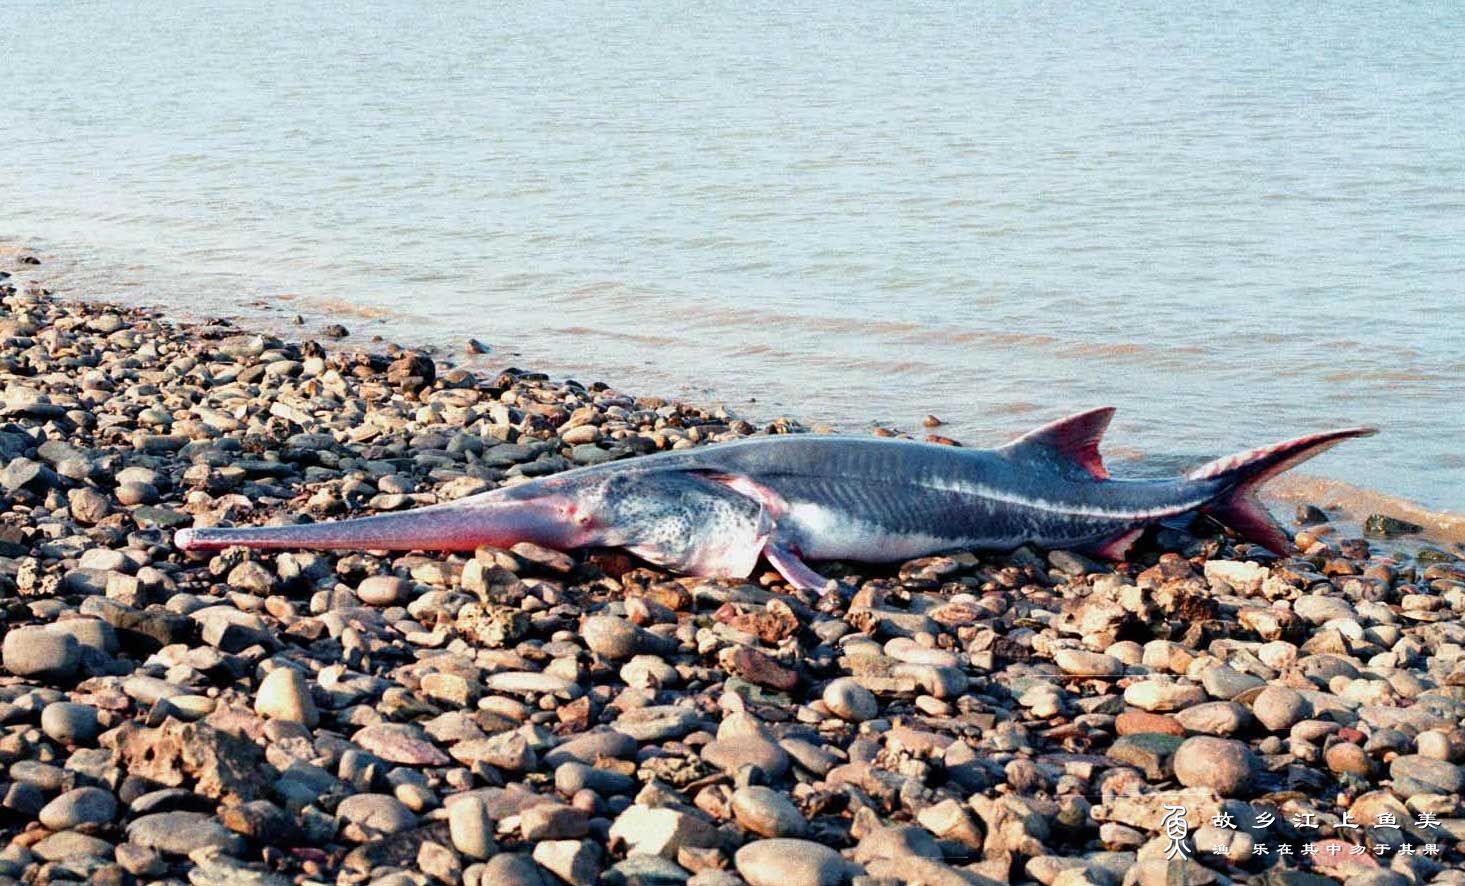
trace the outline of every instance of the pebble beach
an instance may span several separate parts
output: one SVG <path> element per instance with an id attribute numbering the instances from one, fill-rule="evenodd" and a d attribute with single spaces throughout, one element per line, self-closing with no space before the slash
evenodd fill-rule
<path id="1" fill-rule="evenodd" d="M 770 570 L 739 583 L 672 576 L 615 551 L 561 553 L 527 545 L 471 553 L 180 553 L 171 542 L 177 528 L 337 519 L 433 504 L 574 467 L 758 434 L 807 432 L 794 420 L 755 424 L 718 410 L 515 370 L 488 376 L 384 343 L 356 342 L 344 326 L 296 341 L 222 321 L 185 323 L 142 308 L 60 300 L 31 280 L 32 257 L 6 256 L 0 286 L 0 602 L 0 883 L 233 884 L 856 886 L 1038 883 L 1044 886 L 1264 883 L 1370 886 L 1465 883 L 1465 557 L 1457 546 L 1398 542 L 1407 526 L 1377 515 L 1360 534 L 1313 506 L 1283 515 L 1301 553 L 1284 560 L 1203 527 L 1156 532 L 1119 565 L 1068 552 L 956 553 L 893 565 L 821 564 L 848 593 L 793 592 Z"/>

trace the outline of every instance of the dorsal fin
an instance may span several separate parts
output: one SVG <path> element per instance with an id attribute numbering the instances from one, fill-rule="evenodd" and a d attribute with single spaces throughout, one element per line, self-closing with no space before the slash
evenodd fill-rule
<path id="1" fill-rule="evenodd" d="M 1098 445 L 1115 412 L 1115 407 L 1102 407 L 1069 416 L 1035 429 L 1005 445 L 999 450 L 1009 455 L 1020 455 L 1028 453 L 1045 455 L 1061 463 L 1076 465 L 1096 480 L 1108 479 L 1109 475 L 1100 455 Z"/>

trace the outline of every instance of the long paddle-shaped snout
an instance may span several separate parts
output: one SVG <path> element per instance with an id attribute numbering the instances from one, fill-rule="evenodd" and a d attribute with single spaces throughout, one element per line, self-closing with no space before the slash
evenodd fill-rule
<path id="1" fill-rule="evenodd" d="M 175 545 L 185 551 L 217 550 L 233 546 L 261 549 L 327 549 L 469 551 L 483 545 L 506 547 L 525 541 L 562 550 L 592 544 L 590 515 L 580 508 L 575 496 L 552 492 L 532 498 L 509 498 L 490 493 L 454 502 L 411 511 L 328 523 L 257 527 L 181 529 L 175 535 Z"/>

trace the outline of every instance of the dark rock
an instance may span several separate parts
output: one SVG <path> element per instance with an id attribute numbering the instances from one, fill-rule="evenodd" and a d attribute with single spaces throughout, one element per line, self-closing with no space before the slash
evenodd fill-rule
<path id="1" fill-rule="evenodd" d="M 226 828 L 256 842 L 273 845 L 290 845 L 300 840 L 302 835 L 295 819 L 283 809 L 268 801 L 258 800 L 243 804 L 225 807 L 219 811 L 219 819 Z"/>
<path id="2" fill-rule="evenodd" d="M 415 864 L 423 842 L 433 842 L 444 846 L 451 845 L 448 823 L 439 822 L 428 826 L 392 834 L 363 844 L 346 855 L 342 864 L 348 870 L 364 874 L 378 867 L 406 867 Z"/>
<path id="3" fill-rule="evenodd" d="M 434 362 L 426 356 L 410 351 L 391 363 L 387 370 L 386 377 L 388 383 L 410 393 L 414 393 L 433 384 L 436 379 L 436 368 Z"/>
<path id="4" fill-rule="evenodd" d="M 1417 534 L 1423 530 L 1422 526 L 1405 520 L 1380 514 L 1373 514 L 1367 517 L 1363 525 L 1364 534 L 1369 537 L 1378 538 L 1389 538 Z"/>
<path id="5" fill-rule="evenodd" d="M 1173 756 L 1183 743 L 1183 739 L 1173 735 L 1158 733 L 1140 733 L 1123 736 L 1116 740 L 1106 754 L 1111 758 L 1140 769 L 1149 781 L 1163 781 L 1173 776 Z"/>
<path id="6" fill-rule="evenodd" d="M 1297 505 L 1295 521 L 1302 526 L 1313 526 L 1327 523 L 1330 519 L 1326 513 L 1316 506 L 1308 504 Z"/>

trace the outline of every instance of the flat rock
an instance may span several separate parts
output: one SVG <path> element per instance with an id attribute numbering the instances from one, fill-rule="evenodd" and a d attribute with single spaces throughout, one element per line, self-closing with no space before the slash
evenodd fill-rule
<path id="1" fill-rule="evenodd" d="M 660 856 L 637 854 L 615 864 L 602 873 L 600 883 L 604 886 L 681 886 L 689 881 L 690 872 L 675 862 Z"/>
<path id="2" fill-rule="evenodd" d="M 1356 619 L 1357 614 L 1352 604 L 1343 598 L 1314 594 L 1299 597 L 1293 604 L 1293 611 L 1311 624 L 1320 625 L 1335 619 Z"/>
<path id="3" fill-rule="evenodd" d="M 730 774 L 736 773 L 743 765 L 756 765 L 768 779 L 777 780 L 786 772 L 788 765 L 788 755 L 779 745 L 757 736 L 747 736 L 735 738 L 714 740 L 703 747 L 701 754 L 704 761 Z"/>
<path id="4" fill-rule="evenodd" d="M 1127 710 L 1117 716 L 1115 723 L 1116 733 L 1121 736 L 1148 733 L 1157 733 L 1182 737 L 1186 736 L 1186 729 L 1174 716 L 1135 710 Z"/>
<path id="5" fill-rule="evenodd" d="M 485 763 L 512 773 L 522 772 L 536 768 L 538 763 L 537 756 L 525 737 L 517 732 L 505 732 L 487 738 L 462 741 L 451 747 L 451 756 L 462 764 L 470 766 L 480 763 Z"/>
<path id="6" fill-rule="evenodd" d="M 336 806 L 336 817 L 382 834 L 393 834 L 408 830 L 418 825 L 418 817 L 395 797 L 387 794 L 367 794 L 355 794 L 345 798 Z"/>
<path id="7" fill-rule="evenodd" d="M 484 687 L 492 691 L 511 694 L 556 695 L 565 695 L 577 692 L 578 687 L 575 682 L 552 674 L 528 671 L 508 672 L 490 674 L 484 681 Z"/>
<path id="8" fill-rule="evenodd" d="M 43 732 L 52 739 L 67 745 L 93 745 L 102 731 L 98 709 L 91 705 L 58 701 L 47 705 L 42 711 L 40 723 Z"/>
<path id="9" fill-rule="evenodd" d="M 611 729 L 588 733 L 574 737 L 543 754 L 543 761 L 552 767 L 571 761 L 592 764 L 599 757 L 633 759 L 639 747 L 636 738 L 625 732 Z M 696 712 L 687 711 L 694 716 Z"/>
<path id="10" fill-rule="evenodd" d="M 613 730 L 623 734 L 638 742 L 657 742 L 683 736 L 695 729 L 703 722 L 701 715 L 693 708 L 682 706 L 659 705 L 633 709 L 623 713 L 610 725 Z"/>
<path id="11" fill-rule="evenodd" d="M 937 859 L 917 857 L 905 857 L 889 859 L 877 859 L 866 865 L 866 872 L 872 877 L 900 882 L 904 886 L 999 886 L 1007 882 L 982 875 L 969 870 L 956 868 Z"/>
<path id="12" fill-rule="evenodd" d="M 839 853 L 824 844 L 802 839 L 777 838 L 758 840 L 747 844 L 735 853 L 736 871 L 752 886 L 841 886 L 849 881 L 855 867 L 841 857 Z"/>
<path id="13" fill-rule="evenodd" d="M 201 848 L 214 847 L 232 855 L 240 855 L 246 846 L 242 838 L 228 830 L 212 816 L 203 813 L 186 811 L 174 811 L 145 815 L 133 821 L 126 829 L 129 841 L 142 847 L 173 855 L 185 856 Z"/>
<path id="14" fill-rule="evenodd" d="M 690 812 L 669 808 L 653 808 L 633 804 L 617 817 L 609 832 L 610 841 L 625 844 L 628 854 L 656 855 L 673 861 L 683 847 L 703 848 L 719 845 L 720 837 L 714 825 Z"/>
<path id="15" fill-rule="evenodd" d="M 1241 731 L 1249 725 L 1252 718 L 1251 713 L 1245 706 L 1229 701 L 1206 702 L 1177 712 L 1172 716 L 1187 730 L 1191 732 L 1222 736 L 1232 735 Z"/>
<path id="16" fill-rule="evenodd" d="M 566 796 L 572 796 L 581 790 L 588 789 L 601 794 L 616 794 L 628 792 L 635 786 L 636 780 L 629 775 L 608 769 L 591 766 L 571 761 L 562 764 L 555 769 L 555 787 L 558 792 Z"/>
<path id="17" fill-rule="evenodd" d="M 395 763 L 417 766 L 443 766 L 450 762 L 450 757 L 434 745 L 421 728 L 413 724 L 378 723 L 359 730 L 351 737 L 353 742 L 384 760 Z"/>
<path id="18" fill-rule="evenodd" d="M 1406 798 L 1422 794 L 1455 794 L 1465 792 L 1465 777 L 1461 767 L 1449 762 L 1416 755 L 1402 755 L 1392 760 L 1389 770 L 1395 793 Z"/>
<path id="19" fill-rule="evenodd" d="M 1206 670 L 1201 676 L 1202 685 L 1211 696 L 1228 700 L 1234 698 L 1242 693 L 1259 686 L 1265 685 L 1265 681 L 1251 674 L 1244 673 L 1226 665 L 1217 665 Z"/>
<path id="20" fill-rule="evenodd" d="M 1207 701 L 1207 694 L 1203 688 L 1194 684 L 1156 680 L 1145 680 L 1131 684 L 1124 692 L 1124 702 L 1150 712 L 1169 712 L 1176 711 Z"/>
<path id="21" fill-rule="evenodd" d="M 531 843 L 543 840 L 557 840 L 576 839 L 586 836 L 589 831 L 589 814 L 582 809 L 552 802 L 533 805 L 523 810 L 519 816 L 520 833 L 524 840 Z"/>
<path id="22" fill-rule="evenodd" d="M 544 876 L 543 869 L 527 856 L 513 853 L 499 853 L 488 860 L 483 866 L 479 881 L 486 886 L 543 886 L 552 886 L 551 880 Z"/>
<path id="23" fill-rule="evenodd" d="M 924 828 L 912 825 L 893 825 L 873 828 L 863 836 L 853 850 L 852 861 L 862 865 L 880 859 L 941 858 L 943 853 L 936 841 Z"/>
<path id="24" fill-rule="evenodd" d="M 291 886 L 293 881 L 289 878 L 266 870 L 262 866 L 249 864 L 213 849 L 203 849 L 190 854 L 191 867 L 188 873 L 190 886 Z"/>
<path id="25" fill-rule="evenodd" d="M 1140 733 L 1119 737 L 1106 753 L 1110 758 L 1137 768 L 1151 781 L 1163 781 L 1173 774 L 1172 759 L 1184 740 L 1176 736 L 1157 733 Z"/>
<path id="26" fill-rule="evenodd" d="M 38 857 L 47 861 L 60 861 L 68 859 L 89 858 L 109 859 L 114 856 L 114 848 L 112 844 L 104 840 L 74 831 L 61 831 L 44 838 L 31 846 L 31 851 Z"/>
<path id="27" fill-rule="evenodd" d="M 1125 663 L 1114 657 L 1106 654 L 1069 648 L 1058 650 L 1053 660 L 1066 675 L 1081 677 L 1114 677 L 1123 675 L 1125 671 Z"/>

